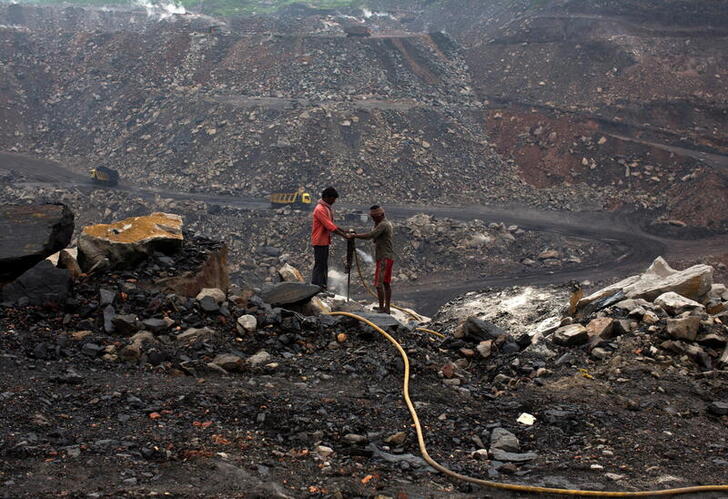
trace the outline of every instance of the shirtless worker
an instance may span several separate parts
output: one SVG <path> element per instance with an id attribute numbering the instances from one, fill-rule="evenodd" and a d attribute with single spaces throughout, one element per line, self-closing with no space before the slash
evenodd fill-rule
<path id="1" fill-rule="evenodd" d="M 375 246 L 375 254 L 376 266 L 374 283 L 376 288 L 379 302 L 379 312 L 391 314 L 391 284 L 392 270 L 394 261 L 393 238 L 393 226 L 391 222 L 385 219 L 385 213 L 383 208 L 378 205 L 375 205 L 370 208 L 370 215 L 375 224 L 374 229 L 368 233 L 360 234 L 356 234 L 352 237 L 360 239 L 372 239 Z"/>
<path id="2" fill-rule="evenodd" d="M 348 239 L 350 236 L 334 224 L 332 207 L 339 195 L 334 187 L 328 187 L 321 193 L 321 198 L 318 202 L 313 211 L 312 222 L 312 231 L 311 240 L 314 251 L 314 264 L 311 283 L 320 286 L 325 290 L 327 289 L 328 263 L 329 255 L 329 248 L 331 241 L 331 232 Z"/>

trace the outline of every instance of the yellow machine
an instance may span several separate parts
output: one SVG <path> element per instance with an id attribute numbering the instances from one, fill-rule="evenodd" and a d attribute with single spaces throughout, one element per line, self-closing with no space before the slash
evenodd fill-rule
<path id="1" fill-rule="evenodd" d="M 98 167 L 91 169 L 89 173 L 94 183 L 97 184 L 112 186 L 117 186 L 119 179 L 119 175 L 117 171 L 103 166 L 98 166 Z"/>
<path id="2" fill-rule="evenodd" d="M 290 206 L 301 209 L 310 209 L 312 205 L 311 195 L 304 190 L 303 186 L 293 193 L 272 193 L 270 196 L 271 208 L 279 208 L 285 206 Z"/>

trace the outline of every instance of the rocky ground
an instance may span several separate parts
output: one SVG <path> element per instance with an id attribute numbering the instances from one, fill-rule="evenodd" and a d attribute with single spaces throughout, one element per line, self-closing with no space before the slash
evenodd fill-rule
<path id="1" fill-rule="evenodd" d="M 79 276 L 65 302 L 33 305 L 5 293 L 0 323 L 0 395 L 3 399 L 0 477 L 6 497 L 175 494 L 184 496 L 253 497 L 462 497 L 489 493 L 435 474 L 421 460 L 401 394 L 401 361 L 379 335 L 350 319 L 302 314 L 264 302 L 280 300 L 264 289 L 259 292 L 232 287 L 229 292 L 209 291 L 192 298 L 160 290 L 152 284 L 200 265 L 220 245 L 187 233 L 181 252 L 157 253 L 135 266 Z M 712 285 L 712 269 L 703 266 L 676 273 L 656 262 L 658 279 L 646 275 L 570 302 L 568 288 L 528 288 L 466 296 L 446 306 L 429 326 L 447 334 L 445 340 L 382 320 L 405 347 L 413 367 L 412 392 L 433 458 L 458 471 L 494 480 L 556 487 L 631 490 L 722 482 L 728 462 L 725 360 L 725 287 Z M 709 290 L 703 304 L 667 292 L 663 281 L 691 297 Z M 536 419 L 524 424 L 523 413 Z"/>

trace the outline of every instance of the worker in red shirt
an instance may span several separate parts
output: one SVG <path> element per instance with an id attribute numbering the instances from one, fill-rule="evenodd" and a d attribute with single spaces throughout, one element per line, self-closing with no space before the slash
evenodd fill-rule
<path id="1" fill-rule="evenodd" d="M 329 248 L 331 241 L 331 232 L 335 233 L 346 239 L 351 237 L 334 224 L 332 207 L 339 195 L 335 188 L 328 187 L 322 191 L 321 197 L 313 211 L 312 230 L 311 240 L 314 251 L 314 265 L 312 273 L 312 284 L 319 285 L 325 290 L 327 286 Z"/>

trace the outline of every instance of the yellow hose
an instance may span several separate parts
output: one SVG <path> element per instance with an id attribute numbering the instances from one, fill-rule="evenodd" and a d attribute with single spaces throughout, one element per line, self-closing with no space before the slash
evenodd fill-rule
<path id="1" fill-rule="evenodd" d="M 414 406 L 411 401 L 409 393 L 409 387 L 410 367 L 408 357 L 401 345 L 392 336 L 372 322 L 358 315 L 347 312 L 331 312 L 327 315 L 346 316 L 361 321 L 374 329 L 394 345 L 402 357 L 404 364 L 404 373 L 403 396 L 415 427 L 420 451 L 425 461 L 436 470 L 451 477 L 481 486 L 505 490 L 531 493 L 556 494 L 578 496 L 605 497 L 632 497 L 663 496 L 704 492 L 714 492 L 721 491 L 728 492 L 728 485 L 715 485 L 697 486 L 651 491 L 628 492 L 624 491 L 601 491 L 551 488 L 503 483 L 485 480 L 467 476 L 450 470 L 432 459 L 427 451 L 421 425 Z"/>
<path id="2" fill-rule="evenodd" d="M 416 330 L 419 331 L 427 332 L 428 333 L 442 338 L 446 338 L 446 335 L 443 334 L 439 332 L 429 329 L 421 327 L 417 327 Z"/>

